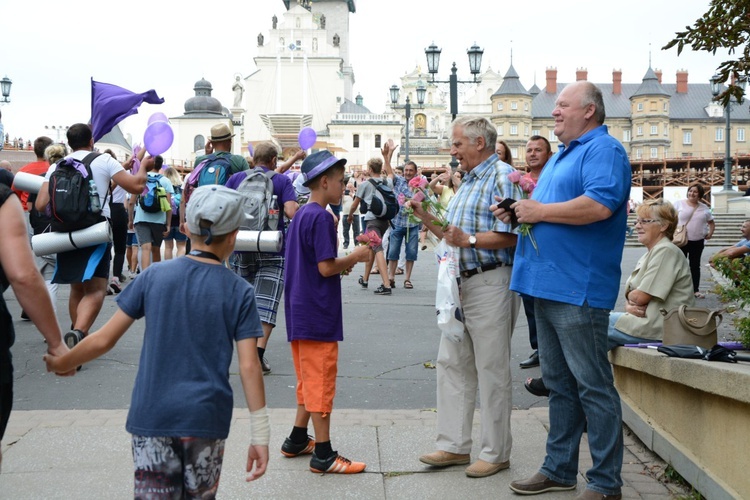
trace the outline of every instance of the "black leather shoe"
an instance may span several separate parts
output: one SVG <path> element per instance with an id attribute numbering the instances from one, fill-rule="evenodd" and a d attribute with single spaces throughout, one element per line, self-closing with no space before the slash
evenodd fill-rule
<path id="1" fill-rule="evenodd" d="M 534 350 L 528 359 L 520 363 L 520 367 L 523 369 L 530 368 L 540 366 L 538 350 Z"/>
<path id="2" fill-rule="evenodd" d="M 524 385 L 528 392 L 536 396 L 541 397 L 549 397 L 550 391 L 546 387 L 544 383 L 542 377 L 538 378 L 529 378 L 525 381 Z"/>

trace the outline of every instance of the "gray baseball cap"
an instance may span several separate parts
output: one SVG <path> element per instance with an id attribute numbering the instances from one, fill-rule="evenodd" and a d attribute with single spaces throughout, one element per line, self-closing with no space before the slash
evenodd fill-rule
<path id="1" fill-rule="evenodd" d="M 206 244 L 211 244 L 211 237 L 227 234 L 239 228 L 246 218 L 243 209 L 243 195 L 236 191 L 221 185 L 207 185 L 196 188 L 191 195 L 186 208 L 186 223 L 191 233 L 196 235 L 200 234 L 206 236 Z M 209 228 L 201 228 L 200 223 L 202 219 L 212 223 Z"/>

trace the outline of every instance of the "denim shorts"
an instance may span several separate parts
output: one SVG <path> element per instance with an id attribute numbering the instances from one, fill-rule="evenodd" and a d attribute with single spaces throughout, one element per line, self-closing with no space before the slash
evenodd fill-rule
<path id="1" fill-rule="evenodd" d="M 179 227 L 172 225 L 168 234 L 165 238 L 164 236 L 164 241 L 169 241 L 174 240 L 178 242 L 187 242 L 187 236 L 179 231 Z"/>

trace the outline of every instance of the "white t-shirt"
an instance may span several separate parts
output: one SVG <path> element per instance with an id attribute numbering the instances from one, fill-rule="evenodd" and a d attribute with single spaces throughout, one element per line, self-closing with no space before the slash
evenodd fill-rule
<path id="1" fill-rule="evenodd" d="M 99 196 L 102 209 L 102 215 L 110 219 L 110 210 L 109 203 L 111 195 L 107 199 L 107 204 L 103 201 L 108 192 L 111 179 L 116 174 L 124 169 L 120 163 L 108 154 L 102 154 L 93 160 L 90 166 Z M 73 158 L 81 161 L 91 152 L 86 150 L 78 150 L 70 154 L 65 158 Z M 51 174 L 56 168 L 56 164 L 52 164 L 49 168 L 45 177 L 46 181 L 49 181 Z"/>

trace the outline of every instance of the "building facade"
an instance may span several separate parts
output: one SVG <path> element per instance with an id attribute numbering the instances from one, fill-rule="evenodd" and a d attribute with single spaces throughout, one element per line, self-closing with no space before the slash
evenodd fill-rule
<path id="1" fill-rule="evenodd" d="M 406 97 L 410 98 L 409 157 L 421 167 L 434 168 L 450 163 L 450 122 L 448 85 L 435 82 L 418 66 L 395 81 L 400 93 L 397 104 L 386 103 L 385 113 L 371 113 L 360 96 L 353 98 L 355 79 L 349 44 L 349 16 L 357 12 L 354 0 L 282 0 L 286 11 L 270 20 L 270 30 L 258 34 L 254 71 L 241 79 L 242 89 L 235 91 L 235 102 L 230 111 L 210 96 L 210 84 L 204 80 L 196 83 L 196 96 L 186 102 L 185 115 L 171 119 L 175 127 L 175 158 L 193 158 L 212 125 L 223 119 L 235 127 L 235 154 L 262 140 L 274 140 L 284 152 L 296 146 L 300 129 L 312 126 L 319 138 L 313 149 L 328 148 L 340 157 L 346 157 L 351 170 L 364 166 L 369 158 L 380 155 L 382 144 L 390 138 L 399 143 L 397 162 L 402 164 L 406 155 Z M 721 183 L 726 133 L 725 109 L 713 102 L 710 82 L 689 83 L 687 70 L 677 70 L 675 83 L 662 82 L 662 72 L 649 67 L 638 83 L 623 83 L 622 71 L 613 69 L 611 82 L 596 83 L 603 93 L 609 132 L 623 143 L 634 167 L 634 186 L 642 186 L 647 196 L 659 194 L 664 187 L 700 180 L 712 185 Z M 504 75 L 489 69 L 480 74 L 477 83 L 459 86 L 459 113 L 486 116 L 497 128 L 499 138 L 508 143 L 516 166 L 525 165 L 525 145 L 531 135 L 543 135 L 557 148 L 552 112 L 558 95 L 568 83 L 557 82 L 557 68 L 547 68 L 543 88 L 534 83 L 527 89 L 512 64 Z M 741 167 L 750 153 L 746 136 L 750 123 L 748 106 L 733 104 L 731 111 L 730 145 L 735 166 Z M 734 184 L 747 184 L 745 171 L 735 173 Z M 577 68 L 575 81 L 588 80 L 587 69 Z M 422 85 L 426 89 L 424 103 L 418 104 L 416 89 Z"/>

